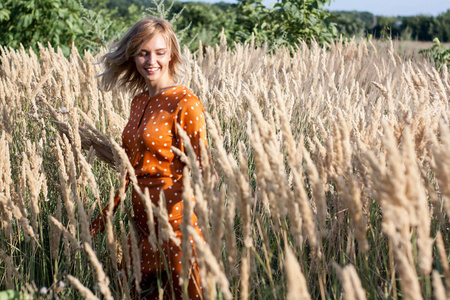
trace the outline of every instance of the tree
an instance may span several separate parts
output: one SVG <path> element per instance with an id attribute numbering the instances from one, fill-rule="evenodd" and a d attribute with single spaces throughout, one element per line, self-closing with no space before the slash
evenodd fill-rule
<path id="1" fill-rule="evenodd" d="M 284 34 L 287 42 L 292 45 L 296 43 L 300 40 L 304 40 L 308 42 L 314 39 L 320 43 L 327 42 L 331 42 L 331 39 L 337 37 L 337 30 L 334 23 L 332 22 L 333 16 L 329 11 L 324 10 L 324 4 L 330 4 L 332 0 L 282 0 L 275 4 L 275 17 L 274 21 L 279 22 L 280 26 L 277 30 L 280 34 Z"/>
<path id="2" fill-rule="evenodd" d="M 174 29 L 178 33 L 183 32 L 182 37 L 181 44 L 189 46 L 190 50 L 194 51 L 198 49 L 199 44 L 194 41 L 201 41 L 203 45 L 209 45 L 218 43 L 220 40 L 220 36 L 223 29 L 228 40 L 231 38 L 231 31 L 236 18 L 236 13 L 233 8 L 236 6 L 224 3 L 216 4 L 209 4 L 202 2 L 187 2 L 183 3 L 179 2 L 175 2 L 172 9 L 170 16 L 179 15 L 173 22 Z"/>
<path id="3" fill-rule="evenodd" d="M 376 19 L 376 24 L 370 31 L 373 36 L 374 37 L 379 39 L 390 38 L 396 38 L 400 37 L 400 33 L 401 31 L 400 27 L 403 23 L 401 19 L 397 17 L 391 17 L 377 16 Z"/>
<path id="4" fill-rule="evenodd" d="M 374 17 L 371 13 L 364 12 L 350 11 L 340 11 L 336 12 L 332 12 L 335 17 L 333 20 L 339 33 L 350 37 L 354 36 L 359 37 L 363 37 L 367 31 L 368 31 L 373 27 Z"/>
<path id="5" fill-rule="evenodd" d="M 239 14 L 237 21 L 237 27 L 236 34 L 245 40 L 249 40 L 253 33 L 257 41 L 266 41 L 276 45 L 282 44 L 293 45 L 302 40 L 309 42 L 314 39 L 321 43 L 326 42 L 330 42 L 332 38 L 337 37 L 337 30 L 334 23 L 332 22 L 333 16 L 329 11 L 324 10 L 324 4 L 332 2 L 329 0 L 280 0 L 275 4 L 273 9 L 269 9 L 264 6 L 260 0 L 240 0 L 238 7 Z"/>
<path id="6" fill-rule="evenodd" d="M 237 17 L 233 32 L 233 39 L 240 42 L 249 41 L 253 38 L 255 39 L 257 43 L 262 43 L 268 41 L 273 41 L 274 28 L 274 24 L 271 24 L 271 10 L 265 7 L 260 0 L 240 0 L 237 9 Z"/>
<path id="7" fill-rule="evenodd" d="M 450 40 L 450 9 L 446 11 L 448 12 L 443 13 L 438 16 L 437 16 L 436 20 L 438 24 L 437 29 L 438 27 L 440 31 L 436 32 L 435 38 L 436 36 L 440 41 L 445 42 L 449 42 Z"/>
<path id="8" fill-rule="evenodd" d="M 21 44 L 26 48 L 31 47 L 36 50 L 37 48 L 37 42 L 49 42 L 55 46 L 60 46 L 65 53 L 69 53 L 72 43 L 76 42 L 78 36 L 83 33 L 82 28 L 82 21 L 81 17 L 82 7 L 76 0 L 31 0 L 27 1 L 21 0 L 8 0 L 2 6 L 0 12 L 0 30 L 2 34 L 0 37 L 0 44 L 17 48 Z"/>
<path id="9" fill-rule="evenodd" d="M 0 3 L 0 22 L 7 21 L 10 19 L 10 10 L 7 9 L 3 3 Z"/>

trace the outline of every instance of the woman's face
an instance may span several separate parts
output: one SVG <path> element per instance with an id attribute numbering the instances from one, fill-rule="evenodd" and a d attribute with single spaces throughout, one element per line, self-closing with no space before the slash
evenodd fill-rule
<path id="1" fill-rule="evenodd" d="M 163 88 L 173 83 L 169 72 L 169 63 L 171 60 L 171 53 L 166 41 L 161 33 L 157 33 L 155 36 L 143 45 L 140 51 L 134 58 L 135 64 L 138 71 L 144 78 L 148 87 L 152 87 Z"/>

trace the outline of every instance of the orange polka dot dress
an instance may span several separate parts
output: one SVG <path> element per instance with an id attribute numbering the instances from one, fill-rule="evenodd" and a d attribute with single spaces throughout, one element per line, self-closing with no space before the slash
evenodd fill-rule
<path id="1" fill-rule="evenodd" d="M 158 206 L 160 191 L 164 191 L 169 220 L 177 237 L 181 240 L 181 229 L 183 205 L 182 197 L 183 175 L 184 164 L 171 148 L 173 146 L 184 152 L 183 142 L 178 133 L 177 123 L 188 135 L 199 160 L 200 160 L 200 139 L 207 146 L 204 108 L 196 96 L 184 86 L 171 87 L 160 94 L 150 97 L 147 91 L 136 96 L 131 103 L 130 119 L 123 132 L 122 139 L 124 148 L 135 170 L 140 188 L 148 188 L 152 202 Z M 181 275 L 181 247 L 171 241 L 165 242 L 155 252 L 148 240 L 148 221 L 144 204 L 134 190 L 132 198 L 135 222 L 140 232 L 139 246 L 142 250 L 141 260 L 142 280 L 141 289 L 146 290 L 151 283 L 158 276 L 166 277 L 164 299 L 171 298 L 174 294 L 176 299 L 182 299 L 182 288 L 179 284 L 179 279 Z M 203 299 L 198 267 L 195 261 L 190 266 L 188 286 L 189 299 Z M 141 299 L 158 299 L 158 289 L 153 293 L 143 294 Z M 192 225 L 201 233 L 197 223 L 197 217 L 193 213 L 192 218 Z M 155 225 L 157 230 L 157 220 L 154 218 Z M 196 249 L 193 244 L 194 255 Z"/>

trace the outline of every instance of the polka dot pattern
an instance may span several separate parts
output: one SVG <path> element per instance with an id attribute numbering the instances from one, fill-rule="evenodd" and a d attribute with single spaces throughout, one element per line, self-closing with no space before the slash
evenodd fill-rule
<path id="1" fill-rule="evenodd" d="M 138 95 L 132 101 L 129 121 L 122 134 L 122 144 L 135 170 L 141 189 L 148 188 L 152 202 L 158 205 L 160 191 L 164 191 L 169 220 L 177 236 L 181 239 L 180 225 L 182 221 L 183 202 L 182 197 L 182 177 L 184 164 L 171 148 L 173 146 L 184 152 L 184 146 L 181 138 L 178 133 L 177 123 L 186 131 L 200 161 L 200 139 L 207 146 L 205 120 L 203 106 L 196 96 L 184 86 L 178 86 L 151 97 L 145 92 Z M 132 197 L 135 222 L 140 232 L 140 240 L 139 245 L 142 250 L 141 272 L 143 276 L 142 289 L 146 290 L 155 274 L 168 274 L 164 271 L 167 266 L 175 291 L 176 299 L 182 299 L 182 288 L 178 282 L 181 272 L 181 249 L 170 241 L 164 243 L 157 249 L 153 249 L 148 240 L 148 221 L 153 222 L 158 227 L 157 220 L 148 220 L 145 207 L 139 196 L 133 190 Z M 203 299 L 198 267 L 195 261 L 191 265 L 188 286 L 189 299 Z M 192 224 L 201 237 L 201 231 L 197 224 L 196 217 L 193 213 Z M 157 290 L 155 295 L 146 295 L 141 299 L 158 299 Z M 171 299 L 171 290 L 169 287 L 168 294 L 164 299 Z M 195 257 L 195 246 L 192 242 Z"/>
<path id="2" fill-rule="evenodd" d="M 183 299 L 182 294 L 183 287 L 179 285 L 178 279 L 181 275 L 181 247 L 170 241 L 159 244 L 155 249 L 149 242 L 146 234 L 141 234 L 141 238 L 139 246 L 142 251 L 141 258 L 141 268 L 142 276 L 141 289 L 145 291 L 155 284 L 155 276 L 161 276 L 163 281 L 166 283 L 170 275 L 174 289 L 174 293 L 175 299 Z M 196 256 L 194 256 L 195 260 L 190 264 L 188 278 L 188 293 L 190 299 L 203 299 L 202 288 L 199 273 L 199 268 L 196 261 Z M 182 221 L 181 216 L 175 221 L 172 217 L 170 222 L 178 238 L 182 238 L 180 227 Z M 159 294 L 157 290 L 150 290 L 150 292 L 143 294 L 140 299 L 159 299 Z M 164 295 L 163 299 L 172 299 L 172 289 L 167 285 L 167 290 L 164 290 Z M 192 224 L 197 231 L 201 237 L 201 231 L 197 224 L 197 219 L 194 213 L 192 220 Z M 158 233 L 158 223 L 155 218 L 155 229 Z M 191 244 L 194 253 L 195 255 L 195 245 Z M 129 238 L 129 246 L 131 242 Z"/>
<path id="3" fill-rule="evenodd" d="M 173 174 L 173 179 L 180 179 L 184 165 L 170 148 L 174 146 L 184 152 L 183 140 L 178 136 L 177 122 L 189 136 L 191 144 L 198 153 L 197 157 L 200 161 L 200 139 L 207 145 L 204 109 L 197 97 L 185 87 L 179 86 L 152 97 L 146 92 L 137 95 L 133 100 L 131 106 L 130 119 L 123 132 L 122 138 L 123 146 L 138 176 L 157 177 L 169 177 Z"/>

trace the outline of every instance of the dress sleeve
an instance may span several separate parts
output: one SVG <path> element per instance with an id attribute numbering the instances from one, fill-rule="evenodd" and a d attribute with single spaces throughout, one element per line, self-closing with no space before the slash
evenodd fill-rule
<path id="1" fill-rule="evenodd" d="M 179 106 L 179 111 L 176 117 L 177 118 L 177 122 L 190 138 L 190 141 L 201 167 L 201 157 L 200 140 L 202 141 L 204 146 L 208 146 L 206 134 L 206 126 L 205 115 L 203 106 L 197 97 L 192 94 L 187 93 L 184 98 L 180 101 Z M 180 150 L 186 153 L 182 140 L 177 131 L 176 132 L 177 137 L 177 142 Z"/>
<path id="2" fill-rule="evenodd" d="M 132 118 L 135 113 L 136 102 L 139 101 L 137 96 L 135 96 L 132 100 L 130 105 L 130 109 L 128 121 L 123 130 L 122 135 L 122 147 L 126 152 L 127 156 L 131 162 L 132 156 L 131 158 L 131 153 L 129 150 L 131 146 L 131 138 L 133 134 L 134 130 L 130 130 L 132 129 L 132 125 L 134 121 Z"/>

